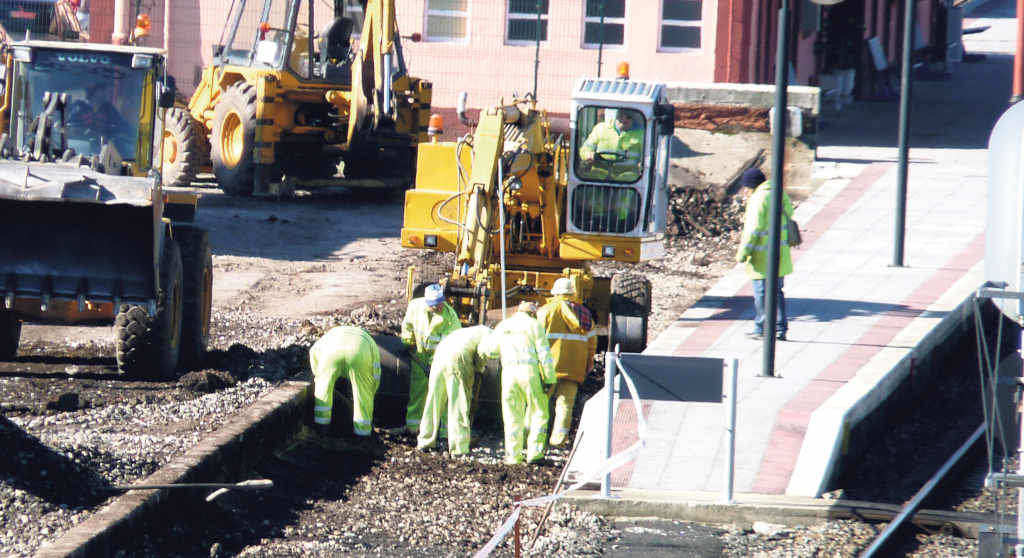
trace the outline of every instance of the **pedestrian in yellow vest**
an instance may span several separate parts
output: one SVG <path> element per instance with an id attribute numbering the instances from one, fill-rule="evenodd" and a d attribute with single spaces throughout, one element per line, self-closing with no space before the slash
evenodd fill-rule
<path id="1" fill-rule="evenodd" d="M 411 300 L 401 326 L 401 340 L 410 353 L 410 378 L 409 399 L 406 416 L 406 427 L 409 433 L 417 433 L 422 417 L 428 386 L 428 377 L 434 352 L 442 338 L 449 333 L 462 327 L 455 310 L 444 300 L 443 287 L 437 283 L 427 286 L 423 297 Z"/>
<path id="2" fill-rule="evenodd" d="M 538 320 L 545 329 L 554 362 L 557 380 L 552 395 L 554 402 L 554 418 L 549 442 L 553 447 L 565 444 L 571 424 L 577 391 L 591 367 L 597 343 L 591 312 L 575 298 L 576 292 L 572 279 L 563 277 L 556 280 L 551 290 L 553 297 L 538 311 Z"/>
<path id="3" fill-rule="evenodd" d="M 754 168 L 746 170 L 741 176 L 740 185 L 755 189 L 747 201 L 743 231 L 736 254 L 736 263 L 746 263 L 745 270 L 753 282 L 755 315 L 753 328 L 746 333 L 753 338 L 762 338 L 765 315 L 764 303 L 766 283 L 765 279 L 769 265 L 771 202 L 771 191 L 773 186 L 759 169 Z M 776 327 L 776 335 L 779 340 L 786 340 L 788 327 L 784 291 L 784 276 L 793 272 L 793 267 L 785 222 L 781 228 L 780 253 L 776 298 L 777 302 Z M 782 196 L 783 219 L 791 218 L 794 210 L 789 196 L 783 191 Z"/>
<path id="4" fill-rule="evenodd" d="M 348 378 L 352 387 L 354 433 L 359 436 L 369 436 L 372 431 L 372 423 L 375 395 L 379 385 L 381 372 L 379 349 L 372 337 L 364 330 L 351 326 L 339 326 L 331 329 L 312 345 L 309 352 L 310 362 L 314 380 L 314 422 L 322 433 L 329 432 L 332 417 L 333 397 L 336 380 L 342 377 Z"/>
<path id="5" fill-rule="evenodd" d="M 452 456 L 468 454 L 471 432 L 470 401 L 474 375 L 484 371 L 487 357 L 482 351 L 484 341 L 491 330 L 487 326 L 479 325 L 454 331 L 441 340 L 435 352 L 428 382 L 428 390 L 416 448 L 424 451 L 435 446 L 444 412 L 447 406 L 447 424 L 449 452 Z"/>
<path id="6" fill-rule="evenodd" d="M 505 442 L 505 464 L 523 463 L 524 441 L 527 462 L 536 463 L 544 458 L 548 433 L 549 405 L 545 386 L 556 382 L 554 366 L 545 332 L 533 315 L 537 309 L 534 302 L 522 302 L 516 313 L 499 323 L 492 334 L 486 339 L 484 352 L 490 358 L 501 358 L 501 400 Z"/>

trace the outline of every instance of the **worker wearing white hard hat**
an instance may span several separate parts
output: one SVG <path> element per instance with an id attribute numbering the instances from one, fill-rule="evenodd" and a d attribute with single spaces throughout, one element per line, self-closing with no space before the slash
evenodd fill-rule
<path id="1" fill-rule="evenodd" d="M 479 325 L 453 331 L 441 340 L 436 349 L 431 366 L 425 405 L 417 442 L 417 449 L 424 450 L 434 447 L 439 433 L 442 418 L 447 410 L 447 425 L 449 453 L 454 456 L 468 454 L 471 432 L 470 401 L 474 375 L 483 373 L 488 357 L 482 352 L 483 342 L 491 331 L 487 326 Z"/>
<path id="2" fill-rule="evenodd" d="M 352 387 L 353 431 L 357 436 L 369 436 L 372 431 L 372 421 L 375 395 L 379 385 L 381 372 L 379 348 L 369 334 L 360 328 L 352 326 L 338 326 L 331 329 L 312 345 L 309 352 L 309 358 L 314 380 L 314 422 L 322 432 L 329 431 L 332 418 L 333 399 L 335 384 L 338 379 L 344 377 L 350 381 Z"/>
<path id="3" fill-rule="evenodd" d="M 591 312 L 576 299 L 576 288 L 573 278 L 562 277 L 556 280 L 551 290 L 552 298 L 538 311 L 538 320 L 545 329 L 554 362 L 557 381 L 551 395 L 554 402 L 554 419 L 552 423 L 550 445 L 559 446 L 565 443 L 570 429 L 577 392 L 592 364 L 597 340 Z"/>
<path id="4" fill-rule="evenodd" d="M 411 363 L 409 397 L 406 415 L 406 428 L 411 433 L 417 433 L 422 418 L 428 386 L 428 377 L 434 352 L 444 336 L 453 331 L 462 328 L 456 311 L 445 301 L 443 287 L 437 283 L 426 286 L 423 297 L 411 299 L 401 326 L 401 340 L 409 352 Z"/>
<path id="5" fill-rule="evenodd" d="M 501 401 L 505 443 L 505 464 L 523 463 L 525 442 L 525 459 L 531 463 L 543 460 L 546 449 L 549 413 L 545 384 L 551 385 L 556 381 L 553 361 L 545 334 L 540 324 L 531 314 L 536 312 L 536 303 L 523 302 L 513 315 L 499 323 L 492 334 L 486 338 L 484 353 L 491 358 L 501 358 Z"/>

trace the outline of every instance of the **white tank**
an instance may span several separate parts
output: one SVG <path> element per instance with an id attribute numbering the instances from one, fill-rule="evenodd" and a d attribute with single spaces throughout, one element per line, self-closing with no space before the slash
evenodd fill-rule
<path id="1" fill-rule="evenodd" d="M 1017 103 L 1006 111 L 996 123 L 990 136 L 989 145 L 986 234 L 985 239 L 985 281 L 996 284 L 1004 284 L 1007 290 L 1017 292 L 1024 291 L 1024 103 Z M 1019 323 L 1024 312 L 1024 305 L 1020 299 L 1004 299 L 994 298 L 993 301 L 1007 317 Z"/>

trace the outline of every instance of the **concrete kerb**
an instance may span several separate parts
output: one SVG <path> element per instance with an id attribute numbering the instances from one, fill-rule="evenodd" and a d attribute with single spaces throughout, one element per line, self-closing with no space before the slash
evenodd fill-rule
<path id="1" fill-rule="evenodd" d="M 164 484 L 242 481 L 237 476 L 244 473 L 267 448 L 276 446 L 293 436 L 302 423 L 302 414 L 307 411 L 311 391 L 309 382 L 288 381 L 282 384 L 257 401 L 240 415 L 182 455 L 136 484 Z M 46 558 L 113 555 L 118 548 L 117 542 L 127 537 L 129 531 L 157 509 L 180 500 L 196 498 L 196 492 L 192 490 L 159 489 L 128 492 L 117 498 L 53 543 L 39 549 L 36 556 Z"/>

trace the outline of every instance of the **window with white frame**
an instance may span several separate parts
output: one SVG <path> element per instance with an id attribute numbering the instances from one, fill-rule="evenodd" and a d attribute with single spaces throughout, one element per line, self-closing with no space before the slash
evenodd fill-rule
<path id="1" fill-rule="evenodd" d="M 524 43 L 534 43 L 538 37 L 538 32 L 540 41 L 546 41 L 548 36 L 548 11 L 549 5 L 548 0 L 507 0 L 508 9 L 507 14 L 507 28 L 506 41 L 511 44 Z M 540 14 L 538 31 L 538 13 Z"/>
<path id="2" fill-rule="evenodd" d="M 584 18 L 584 38 L 583 42 L 585 47 L 597 47 L 602 44 L 606 47 L 624 46 L 625 10 L 626 0 L 586 0 Z"/>
<path id="3" fill-rule="evenodd" d="M 468 7 L 469 0 L 427 0 L 425 35 L 427 41 L 463 41 L 467 39 Z"/>
<path id="4" fill-rule="evenodd" d="M 662 10 L 659 42 L 660 50 L 667 50 L 671 51 L 701 48 L 701 23 L 702 0 L 661 0 L 661 6 Z"/>

